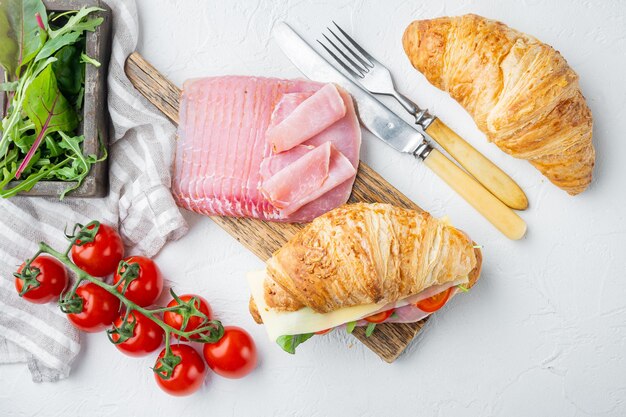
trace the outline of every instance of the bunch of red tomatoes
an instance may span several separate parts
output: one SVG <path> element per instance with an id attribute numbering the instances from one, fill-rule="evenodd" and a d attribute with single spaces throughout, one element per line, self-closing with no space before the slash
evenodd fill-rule
<path id="1" fill-rule="evenodd" d="M 163 279 L 160 271 L 154 260 L 141 256 L 124 257 L 124 245 L 119 235 L 112 227 L 93 221 L 82 229 L 97 228 L 89 242 L 74 239 L 65 255 L 50 249 L 44 244 L 40 244 L 40 253 L 24 271 L 26 263 L 21 266 L 16 273 L 15 286 L 20 296 L 33 303 L 47 303 L 73 291 L 70 301 L 76 302 L 83 307 L 66 315 L 76 328 L 86 332 L 99 332 L 107 330 L 109 338 L 121 352 L 134 357 L 144 356 L 156 351 L 166 343 L 166 347 L 161 350 L 154 367 L 156 383 L 166 392 L 173 395 L 189 395 L 200 388 L 208 372 L 207 365 L 217 374 L 229 378 L 240 378 L 251 372 L 257 365 L 257 351 L 253 340 L 246 330 L 233 326 L 223 327 L 223 336 L 213 344 L 200 339 L 203 327 L 212 317 L 212 310 L 209 304 L 203 297 L 193 294 L 177 296 L 172 292 L 173 297 L 166 307 L 145 309 L 154 304 L 163 291 Z M 77 268 L 93 277 L 105 278 L 113 275 L 113 283 L 108 286 L 94 283 L 77 281 L 73 288 L 66 292 L 69 281 L 67 268 Z M 164 373 L 163 360 L 164 355 L 174 358 L 172 369 Z M 192 305 L 202 316 L 181 314 L 186 305 Z M 192 333 L 188 338 L 169 333 L 168 328 Z M 189 342 L 201 342 L 203 358 Z M 134 278 L 126 281 L 124 273 L 133 268 Z M 172 336 L 177 339 L 177 343 L 169 343 Z M 139 307 L 145 314 L 129 306 Z M 111 292 L 108 288 L 118 289 Z"/>

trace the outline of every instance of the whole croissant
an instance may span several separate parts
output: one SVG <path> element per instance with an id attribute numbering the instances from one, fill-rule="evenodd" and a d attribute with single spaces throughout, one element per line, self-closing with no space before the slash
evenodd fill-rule
<path id="1" fill-rule="evenodd" d="M 413 66 L 424 74 L 433 85 L 447 92 L 471 114 L 479 128 L 501 149 L 517 158 L 526 159 L 556 185 L 573 195 L 583 192 L 591 182 L 595 156 L 592 140 L 592 115 L 579 88 L 578 77 L 561 55 L 550 46 L 498 22 L 471 14 L 458 17 L 446 17 L 412 22 L 404 32 L 403 41 L 404 49 Z"/>
<path id="2" fill-rule="evenodd" d="M 424 212 L 399 208 L 391 205 L 358 203 L 343 206 L 317 218 L 274 254 L 267 264 L 267 274 L 264 284 L 265 302 L 269 308 L 281 311 L 295 311 L 307 306 L 319 313 L 326 313 L 345 307 L 374 303 L 393 302 L 418 293 L 434 285 L 440 285 L 467 278 L 469 286 L 473 285 L 479 275 L 482 257 L 479 250 L 474 248 L 473 242 L 464 233 Z M 250 310 L 257 321 L 262 322 L 251 299 Z"/>

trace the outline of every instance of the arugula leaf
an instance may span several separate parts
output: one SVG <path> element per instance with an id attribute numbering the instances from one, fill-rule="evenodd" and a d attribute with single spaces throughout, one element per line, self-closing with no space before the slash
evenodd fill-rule
<path id="1" fill-rule="evenodd" d="M 280 336 L 275 342 L 286 352 L 291 354 L 295 354 L 295 349 L 302 343 L 314 336 L 314 333 L 306 333 L 308 334 L 292 335 L 288 335 Z"/>
<path id="2" fill-rule="evenodd" d="M 84 7 L 69 18 L 66 24 L 56 30 L 49 29 L 48 34 L 51 38 L 40 50 L 35 59 L 37 61 L 44 59 L 54 54 L 65 46 L 76 43 L 83 33 L 87 31 L 92 32 L 105 20 L 101 17 L 85 19 L 90 13 L 104 10 L 97 7 Z"/>
<path id="3" fill-rule="evenodd" d="M 101 66 L 101 63 L 95 59 L 90 57 L 86 54 L 85 53 L 81 53 L 81 58 L 80 62 L 83 63 L 88 63 L 98 68 Z"/>
<path id="4" fill-rule="evenodd" d="M 82 183 L 84 179 L 88 174 L 93 164 L 104 161 L 108 156 L 106 148 L 102 142 L 100 142 L 101 146 L 102 157 L 100 158 L 92 154 L 85 156 L 80 145 L 84 140 L 84 135 L 71 137 L 62 132 L 58 132 L 63 140 L 58 144 L 61 148 L 69 150 L 74 154 L 70 157 L 73 161 L 70 167 L 65 167 L 54 172 L 55 177 L 67 181 L 75 181 L 76 183 L 66 188 L 60 196 L 61 200 L 70 192 L 78 188 Z"/>
<path id="5" fill-rule="evenodd" d="M 4 169 L 13 166 L 11 165 L 15 165 L 15 169 L 13 170 L 14 172 L 17 168 L 17 167 L 16 163 L 18 158 L 18 150 L 14 148 L 7 155 L 4 159 L 0 160 L 0 169 Z"/>
<path id="6" fill-rule="evenodd" d="M 369 323 L 365 331 L 365 336 L 369 338 L 373 333 L 376 327 L 376 323 Z"/>
<path id="7" fill-rule="evenodd" d="M 352 334 L 356 326 L 357 322 L 357 321 L 354 321 L 346 323 L 346 330 L 348 334 Z"/>
<path id="8" fill-rule="evenodd" d="M 45 59 L 51 56 L 65 46 L 76 43 L 81 36 L 83 32 L 68 32 L 56 38 L 52 39 L 45 43 L 43 47 L 39 51 L 35 58 L 35 62 Z"/>
<path id="9" fill-rule="evenodd" d="M 96 7 L 83 7 L 70 17 L 66 23 L 60 28 L 56 30 L 49 29 L 48 33 L 51 39 L 54 39 L 67 33 L 72 31 L 76 32 L 92 31 L 103 22 L 103 18 L 101 17 L 83 20 L 85 18 L 90 14 L 97 11 L 104 11 L 104 9 Z"/>
<path id="10" fill-rule="evenodd" d="M 78 117 L 75 111 L 60 92 L 52 68 L 48 66 L 32 81 L 25 94 L 24 111 L 29 119 L 34 123 L 37 136 L 33 145 L 28 152 L 17 171 L 16 175 L 17 179 L 27 165 L 43 139 L 47 134 L 57 131 L 66 131 L 71 132 L 77 127 L 79 122 Z"/>
<path id="11" fill-rule="evenodd" d="M 29 191 L 38 182 L 50 174 L 50 172 L 54 171 L 60 168 L 64 165 L 68 163 L 70 159 L 68 158 L 53 166 L 48 165 L 48 166 L 42 168 L 39 172 L 31 174 L 30 176 L 11 189 L 3 189 L 13 177 L 13 175 L 9 176 L 5 174 L 13 174 L 8 171 L 3 173 L 4 175 L 4 180 L 0 184 L 0 197 L 5 198 L 13 197 L 18 193 L 22 191 Z"/>
<path id="12" fill-rule="evenodd" d="M 59 144 L 51 135 L 47 135 L 45 138 L 45 142 L 44 143 L 46 148 L 47 154 L 51 157 L 56 157 L 61 155 L 65 152 L 64 151 L 59 145 Z"/>

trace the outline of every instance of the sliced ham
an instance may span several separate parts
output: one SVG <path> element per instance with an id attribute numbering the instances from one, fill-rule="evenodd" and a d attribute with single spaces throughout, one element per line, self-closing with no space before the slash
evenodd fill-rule
<path id="1" fill-rule="evenodd" d="M 260 174 L 263 182 L 265 181 L 284 168 L 288 165 L 294 162 L 315 148 L 314 146 L 304 145 L 298 145 L 290 150 L 290 151 L 272 155 L 263 160 L 260 167 Z"/>
<path id="2" fill-rule="evenodd" d="M 358 153 L 361 141 L 360 130 L 351 98 L 345 91 L 338 89 L 346 109 L 344 117 L 303 143 L 279 154 L 274 154 L 266 138 L 268 129 L 279 124 L 294 112 L 297 107 L 325 86 L 324 84 L 303 80 L 284 80 L 268 78 L 228 76 L 190 80 L 185 83 L 181 103 L 177 148 L 171 189 L 177 202 L 182 207 L 202 214 L 250 217 L 273 221 L 306 222 L 347 201 L 355 175 L 289 214 L 272 204 L 260 190 L 264 182 L 311 151 L 330 141 L 336 151 L 342 153 L 356 170 L 358 164 Z M 329 178 L 331 173 L 334 159 L 330 157 Z"/>
<path id="3" fill-rule="evenodd" d="M 351 96 L 342 89 L 338 89 L 346 107 L 346 115 L 331 126 L 305 142 L 301 146 L 315 147 L 329 141 L 351 162 L 354 167 L 358 168 L 361 139 L 359 123 Z M 320 213 L 324 213 L 336 207 L 336 201 L 346 202 L 350 196 L 356 175 L 325 194 L 324 196 L 307 204 L 289 217 L 295 221 L 303 222 L 317 217 Z M 313 93 L 310 92 L 284 94 L 281 100 L 277 105 L 273 114 L 270 126 L 279 123 Z M 280 158 L 271 165 L 278 168 L 280 162 L 294 158 L 293 154 L 302 152 L 296 147 L 285 152 L 272 156 L 271 159 Z"/>
<path id="4" fill-rule="evenodd" d="M 336 87 L 332 84 L 327 84 L 302 102 L 287 116 L 279 123 L 267 130 L 267 139 L 275 153 L 284 152 L 302 143 L 321 132 L 345 116 L 346 108 L 344 101 Z"/>
<path id="5" fill-rule="evenodd" d="M 356 170 L 349 160 L 328 141 L 313 150 L 307 152 L 293 163 L 287 165 L 262 184 L 261 190 L 268 200 L 286 216 L 290 215 L 308 203 L 315 200 L 344 182 L 356 175 Z"/>

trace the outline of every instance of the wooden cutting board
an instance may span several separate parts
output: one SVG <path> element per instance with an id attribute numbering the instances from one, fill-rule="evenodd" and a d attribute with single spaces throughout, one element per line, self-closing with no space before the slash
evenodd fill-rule
<path id="1" fill-rule="evenodd" d="M 253 219 L 212 216 L 210 218 L 256 255 L 264 261 L 270 258 L 273 252 L 289 240 L 304 225 L 266 222 Z M 137 53 L 132 53 L 126 63 L 125 71 L 135 88 L 177 125 L 179 120 L 178 112 L 181 94 L 181 90 L 162 75 L 151 65 Z M 357 327 L 352 334 L 385 361 L 391 363 L 402 353 L 424 325 L 427 319 L 418 322 L 407 324 L 380 324 L 369 338 L 365 336 L 364 327 Z M 417 205 L 396 189 L 365 163 L 361 162 L 349 202 L 371 202 L 388 203 L 398 206 L 422 211 Z"/>

